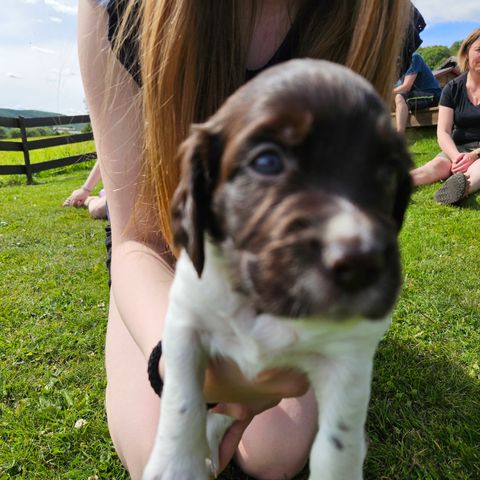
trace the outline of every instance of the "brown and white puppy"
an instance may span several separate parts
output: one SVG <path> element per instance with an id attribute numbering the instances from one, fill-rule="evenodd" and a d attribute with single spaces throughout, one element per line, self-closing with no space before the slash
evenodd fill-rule
<path id="1" fill-rule="evenodd" d="M 410 196 L 409 157 L 404 145 L 391 126 L 389 111 L 369 83 L 344 67 L 318 60 L 293 60 L 267 70 L 235 92 L 208 122 L 195 126 L 180 150 L 183 172 L 173 203 L 173 224 L 176 243 L 181 249 L 171 293 L 164 335 L 165 377 L 161 418 L 153 452 L 144 474 L 144 480 L 206 480 L 218 466 L 218 443 L 232 419 L 207 413 L 202 395 L 203 373 L 209 357 L 225 357 L 235 361 L 246 376 L 252 378 L 265 368 L 292 367 L 306 371 L 319 404 L 318 432 L 310 455 L 311 480 L 360 480 L 365 453 L 364 428 L 369 398 L 373 358 L 377 345 L 389 325 L 390 316 L 401 282 L 397 237 Z"/>

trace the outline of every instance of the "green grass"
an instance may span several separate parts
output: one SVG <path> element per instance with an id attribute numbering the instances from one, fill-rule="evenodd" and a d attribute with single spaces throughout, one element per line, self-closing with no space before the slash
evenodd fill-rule
<path id="1" fill-rule="evenodd" d="M 60 208 L 63 199 L 83 182 L 92 163 L 35 176 L 36 185 L 26 187 L 24 178 L 1 183 L 6 177 L 0 178 L 0 398 L 0 479 L 90 479 L 127 479 L 109 440 L 104 411 L 104 377 L 103 351 L 108 299 L 107 276 L 104 266 L 104 222 L 90 219 L 86 211 Z M 428 186 L 415 191 L 401 235 L 405 279 L 404 288 L 394 314 L 393 324 L 377 354 L 367 429 L 370 443 L 365 469 L 365 479 L 460 480 L 480 479 L 480 243 L 478 239 L 480 208 L 476 198 L 471 198 L 461 207 L 440 207 L 431 200 L 437 186 Z M 432 131 L 410 138 L 410 146 L 417 163 L 424 163 L 436 153 L 437 147 Z M 222 478 L 240 480 L 248 478 L 231 467 Z M 86 421 L 79 429 L 74 426 L 79 419 Z"/>

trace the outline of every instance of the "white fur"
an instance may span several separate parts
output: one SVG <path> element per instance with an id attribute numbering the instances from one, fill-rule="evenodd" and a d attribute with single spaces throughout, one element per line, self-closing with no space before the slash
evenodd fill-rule
<path id="1" fill-rule="evenodd" d="M 265 314 L 257 315 L 231 287 L 228 269 L 217 248 L 206 242 L 206 265 L 200 279 L 186 253 L 182 253 L 178 261 L 171 293 L 163 341 L 163 352 L 165 359 L 165 382 L 162 400 L 161 417 L 154 447 L 142 480 L 206 480 L 218 469 L 218 444 L 230 422 L 207 413 L 202 393 L 205 366 L 209 357 L 217 356 L 230 358 L 235 361 L 246 376 L 252 378 L 265 369 L 275 367 L 296 367 L 306 372 L 316 395 L 319 408 L 319 430 L 312 448 L 310 463 L 310 480 L 362 480 L 362 467 L 365 455 L 364 427 L 369 399 L 373 357 L 378 343 L 389 326 L 389 318 L 374 320 L 355 318 L 344 321 L 325 318 L 293 319 L 279 318 Z M 209 425 L 207 434 L 207 421 L 218 426 Z"/>

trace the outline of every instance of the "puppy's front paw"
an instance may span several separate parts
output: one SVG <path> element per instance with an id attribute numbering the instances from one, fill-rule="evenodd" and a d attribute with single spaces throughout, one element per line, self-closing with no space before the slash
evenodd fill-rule
<path id="1" fill-rule="evenodd" d="M 161 459 L 151 459 L 148 463 L 143 473 L 142 480 L 208 480 L 209 476 L 204 459 L 202 462 L 193 462 L 189 459 L 186 458 L 182 461 L 162 462 Z"/>
<path id="2" fill-rule="evenodd" d="M 219 469 L 219 452 L 220 444 L 224 436 L 227 429 L 231 426 L 235 419 L 226 415 L 209 412 L 207 416 L 207 440 L 210 451 L 210 457 L 206 461 L 207 467 L 211 474 L 215 479 L 218 475 Z"/>

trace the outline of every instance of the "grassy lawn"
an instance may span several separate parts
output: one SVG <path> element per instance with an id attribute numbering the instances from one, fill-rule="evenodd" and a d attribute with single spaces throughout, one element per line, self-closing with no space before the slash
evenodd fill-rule
<path id="1" fill-rule="evenodd" d="M 76 480 L 127 479 L 109 440 L 104 411 L 104 385 L 103 349 L 108 303 L 107 275 L 104 266 L 104 222 L 90 219 L 86 211 L 60 207 L 63 199 L 86 179 L 91 163 L 35 175 L 36 185 L 26 186 L 24 177 L 0 177 L 0 479 L 69 479 Z M 480 207 L 475 196 L 460 207 L 441 207 L 432 201 L 435 185 L 415 191 L 401 236 L 405 279 L 403 291 L 394 313 L 393 324 L 378 352 L 367 428 L 370 444 L 365 469 L 365 479 L 479 480 L 480 476 L 480 246 L 479 238 Z M 410 148 L 418 165 L 432 158 L 437 150 L 433 132 L 428 132 L 410 137 Z M 231 467 L 222 478 L 226 480 L 246 480 L 245 476 Z M 0 164 L 7 163 L 0 153 Z"/>
<path id="2" fill-rule="evenodd" d="M 88 141 L 68 145 L 64 145 L 29 151 L 30 164 L 41 163 L 50 160 L 72 156 L 95 151 L 95 146 L 93 141 Z M 24 157 L 22 152 L 0 152 L 0 165 L 4 166 L 11 165 L 24 165 Z M 4 186 L 25 183 L 26 179 L 26 175 L 0 175 L 0 188 Z M 42 172 L 35 174 L 35 178 L 40 181 L 43 177 L 52 179 L 55 175 L 62 175 L 64 170 L 51 171 Z M 50 137 L 36 137 L 34 138 L 29 138 L 29 140 L 37 140 Z M 12 139 L 11 142 L 19 142 L 19 139 Z M 85 166 L 79 167 L 84 171 Z M 73 167 L 74 171 L 78 166 Z"/>

